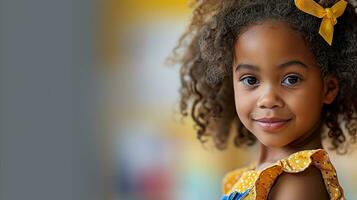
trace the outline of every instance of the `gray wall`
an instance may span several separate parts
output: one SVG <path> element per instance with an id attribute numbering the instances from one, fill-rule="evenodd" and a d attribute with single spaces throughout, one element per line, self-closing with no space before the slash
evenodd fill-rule
<path id="1" fill-rule="evenodd" d="M 0 170 L 0 200 L 87 200 L 98 199 L 100 193 L 99 184 L 99 164 L 97 137 L 94 125 L 95 107 L 95 89 L 96 85 L 93 42 L 96 21 L 94 2 L 90 0 L 2 0 L 0 7 L 1 64 L 0 79 L 0 156 L 1 161 Z"/>

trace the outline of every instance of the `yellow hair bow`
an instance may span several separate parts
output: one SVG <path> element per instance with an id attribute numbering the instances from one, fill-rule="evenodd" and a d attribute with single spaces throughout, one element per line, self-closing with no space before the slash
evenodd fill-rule
<path id="1" fill-rule="evenodd" d="M 344 12 L 348 3 L 344 0 L 341 0 L 334 5 L 330 8 L 324 8 L 313 0 L 295 0 L 295 5 L 301 10 L 309 14 L 310 14 L 319 18 L 323 18 L 320 26 L 319 33 L 325 40 L 329 45 L 332 45 L 334 26 L 337 22 L 337 18 L 341 16 Z"/>

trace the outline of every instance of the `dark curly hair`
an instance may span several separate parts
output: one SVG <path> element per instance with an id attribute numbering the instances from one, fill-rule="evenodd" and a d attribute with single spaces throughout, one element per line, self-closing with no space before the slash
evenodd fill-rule
<path id="1" fill-rule="evenodd" d="M 331 149 L 344 151 L 342 147 L 346 147 L 349 142 L 355 143 L 357 127 L 356 109 L 357 105 L 357 89 L 356 85 L 357 73 L 357 10 L 355 1 L 349 3 L 343 15 L 337 19 L 338 23 L 334 26 L 334 37 L 332 46 L 328 45 L 318 33 L 321 19 L 310 15 L 303 12 L 296 7 L 293 0 L 198 0 L 193 4 L 194 8 L 192 21 L 187 30 L 181 37 L 177 45 L 169 58 L 171 62 L 180 63 L 180 76 L 181 80 L 180 97 L 180 111 L 183 116 L 191 115 L 197 129 L 197 136 L 202 142 L 206 141 L 206 136 L 211 136 L 217 148 L 222 149 L 226 148 L 228 139 L 232 126 L 235 133 L 234 144 L 238 147 L 244 145 L 252 145 L 256 140 L 255 136 L 248 131 L 240 121 L 236 113 L 233 91 L 232 68 L 234 43 L 239 35 L 246 27 L 269 20 L 280 20 L 286 22 L 304 37 L 315 56 L 317 61 L 321 68 L 322 76 L 333 74 L 338 78 L 340 91 L 332 104 L 323 106 L 322 119 L 328 130 L 327 136 L 331 139 Z M 337 1 L 333 0 L 323 0 L 318 3 L 324 7 L 330 7 Z M 344 133 L 341 126 L 342 122 L 348 134 Z"/>

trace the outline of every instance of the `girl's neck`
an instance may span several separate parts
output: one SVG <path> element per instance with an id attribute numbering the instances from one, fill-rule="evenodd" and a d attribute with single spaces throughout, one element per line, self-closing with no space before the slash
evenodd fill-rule
<path id="1" fill-rule="evenodd" d="M 275 163 L 275 162 L 296 152 L 304 150 L 317 149 L 322 148 L 321 136 L 322 130 L 322 124 L 323 123 L 319 122 L 306 134 L 296 140 L 288 145 L 283 147 L 277 148 L 268 147 L 264 145 L 261 143 L 259 143 L 259 152 L 258 159 L 256 163 L 256 169 L 258 170 L 262 169 L 271 164 Z"/>

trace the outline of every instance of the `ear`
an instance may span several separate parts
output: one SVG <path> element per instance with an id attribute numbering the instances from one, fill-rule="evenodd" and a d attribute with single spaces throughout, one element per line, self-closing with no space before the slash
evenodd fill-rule
<path id="1" fill-rule="evenodd" d="M 329 75 L 324 78 L 324 93 L 323 102 L 326 104 L 331 104 L 336 97 L 338 93 L 339 89 L 339 85 L 337 79 L 335 75 Z"/>

